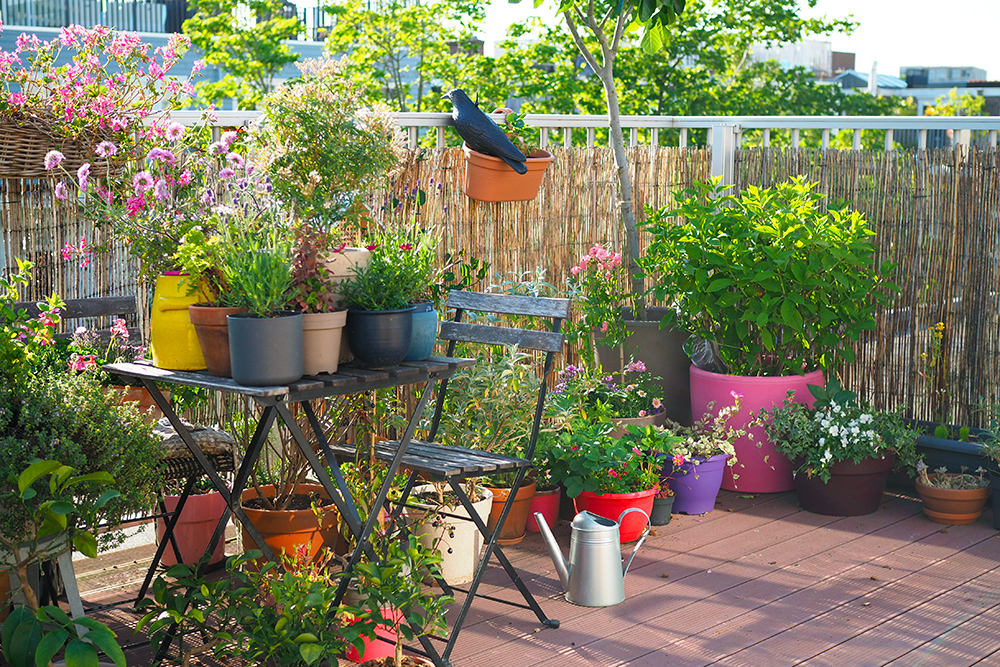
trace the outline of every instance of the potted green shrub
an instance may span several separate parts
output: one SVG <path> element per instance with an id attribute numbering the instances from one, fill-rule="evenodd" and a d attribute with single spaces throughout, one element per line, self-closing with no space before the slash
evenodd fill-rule
<path id="1" fill-rule="evenodd" d="M 812 407 L 786 399 L 782 407 L 762 411 L 759 417 L 770 440 L 780 452 L 790 459 L 795 469 L 795 484 L 801 506 L 809 512 L 838 516 L 854 516 L 872 513 L 878 509 L 890 470 L 895 466 L 913 468 L 916 462 L 916 433 L 908 428 L 898 413 L 876 411 L 858 403 L 856 394 L 842 389 L 838 381 L 832 379 L 826 389 L 813 384 L 808 387 L 816 401 Z"/>
<path id="2" fill-rule="evenodd" d="M 300 223 L 296 226 L 292 265 L 293 287 L 292 308 L 303 313 L 303 339 L 304 373 L 311 376 L 320 373 L 335 373 L 339 367 L 342 331 L 347 322 L 347 310 L 337 307 L 338 297 L 328 286 L 329 272 L 322 258 L 332 245 L 332 233 L 308 224 Z M 338 249 L 343 250 L 343 244 Z"/>
<path id="3" fill-rule="evenodd" d="M 244 385 L 281 385 L 296 381 L 303 376 L 303 336 L 302 313 L 284 310 L 290 299 L 293 283 L 290 234 L 275 220 L 256 221 L 240 219 L 226 227 L 222 235 L 220 258 L 224 276 L 232 292 L 232 302 L 246 311 L 227 316 L 233 380 Z"/>
<path id="4" fill-rule="evenodd" d="M 764 190 L 752 186 L 738 195 L 725 196 L 719 179 L 679 192 L 677 208 L 650 211 L 645 225 L 653 240 L 639 264 L 654 283 L 650 294 L 674 307 L 666 312 L 662 325 L 675 325 L 692 334 L 691 402 L 693 415 L 700 416 L 711 402 L 724 406 L 732 390 L 744 396 L 747 410 L 740 427 L 747 425 L 749 412 L 780 405 L 789 390 L 795 391 L 795 400 L 810 402 L 806 384 L 822 384 L 824 372 L 832 377 L 841 365 L 854 359 L 853 345 L 865 331 L 874 329 L 876 308 L 889 302 L 889 293 L 898 288 L 886 279 L 894 265 L 878 265 L 868 223 L 859 212 L 821 206 L 822 196 L 813 192 L 815 186 L 800 178 Z M 775 492 L 793 489 L 792 464 L 775 450 L 760 427 L 752 428 L 756 443 L 746 439 L 736 442 L 741 492 Z M 736 489 L 733 477 L 728 475 L 723 488 Z"/>
<path id="5" fill-rule="evenodd" d="M 412 336 L 414 306 L 411 305 L 416 295 L 425 288 L 430 278 L 426 254 L 419 250 L 427 232 L 399 230 L 388 230 L 370 238 L 366 247 L 372 254 L 367 266 L 356 266 L 352 277 L 341 284 L 341 292 L 348 307 L 347 337 L 350 350 L 360 364 L 367 368 L 384 368 L 399 364 L 409 352 Z"/>

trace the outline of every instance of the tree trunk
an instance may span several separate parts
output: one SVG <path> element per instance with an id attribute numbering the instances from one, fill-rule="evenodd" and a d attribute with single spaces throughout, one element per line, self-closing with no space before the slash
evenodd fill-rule
<path id="1" fill-rule="evenodd" d="M 613 72 L 615 54 L 605 51 L 605 66 L 599 73 L 605 90 L 609 114 L 610 142 L 614 155 L 618 179 L 620 200 L 619 207 L 626 234 L 626 246 L 629 257 L 629 264 L 631 288 L 640 320 L 645 319 L 644 284 L 637 261 L 639 254 L 638 232 L 634 211 L 632 182 L 625 151 L 623 131 L 621 125 L 620 112 Z"/>

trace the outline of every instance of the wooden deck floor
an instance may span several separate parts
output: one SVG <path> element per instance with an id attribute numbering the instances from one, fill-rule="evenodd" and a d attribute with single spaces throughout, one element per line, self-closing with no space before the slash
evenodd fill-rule
<path id="1" fill-rule="evenodd" d="M 561 620 L 560 629 L 545 629 L 527 612 L 482 599 L 475 603 L 451 660 L 456 667 L 570 667 L 580 665 L 693 667 L 712 664 L 731 667 L 836 666 L 950 667 L 1000 665 L 1000 535 L 993 527 L 990 509 L 972 526 L 946 527 L 923 518 L 918 500 L 888 492 L 878 513 L 852 518 L 824 517 L 799 510 L 794 494 L 746 496 L 723 491 L 716 510 L 704 516 L 678 516 L 651 536 L 640 550 L 625 581 L 627 598 L 621 605 L 594 610 L 565 603 L 547 551 L 536 533 L 506 551 L 550 617 Z M 490 572 L 484 590 L 498 597 L 516 599 L 498 567 Z M 129 665 L 148 664 L 145 651 L 130 654 Z M 555 532 L 565 550 L 568 546 L 568 531 L 564 525 Z M 128 623 L 128 615 L 114 611 L 114 619 Z"/>

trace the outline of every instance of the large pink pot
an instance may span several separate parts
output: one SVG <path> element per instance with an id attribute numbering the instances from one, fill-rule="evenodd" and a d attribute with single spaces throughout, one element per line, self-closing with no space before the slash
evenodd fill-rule
<path id="1" fill-rule="evenodd" d="M 176 525 L 174 533 L 184 564 L 195 565 L 205 553 L 214 531 L 226 508 L 226 503 L 219 492 L 212 492 L 203 494 L 190 495 L 187 500 Z M 166 566 L 174 566 L 177 562 L 172 546 L 168 544 L 163 554 L 161 563 Z M 221 562 L 224 558 L 225 539 L 221 539 L 217 545 L 210 560 L 210 564 Z M 164 503 L 168 512 L 174 512 L 181 496 L 169 495 L 164 497 Z M 165 534 L 166 525 L 163 519 L 157 519 L 157 541 L 162 540 Z"/>
<path id="2" fill-rule="evenodd" d="M 793 400 L 810 406 L 815 401 L 807 388 L 808 384 L 825 385 L 822 371 L 816 371 L 800 376 L 741 376 L 713 373 L 692 366 L 690 370 L 692 418 L 696 421 L 708 411 L 708 405 L 714 401 L 713 414 L 734 403 L 731 391 L 742 395 L 741 412 L 730 418 L 729 424 L 736 428 L 745 428 L 751 419 L 749 414 L 781 405 L 789 390 L 795 391 Z M 737 459 L 735 466 L 726 466 L 722 487 L 727 490 L 754 493 L 784 492 L 794 489 L 793 469 L 789 460 L 778 452 L 767 438 L 762 426 L 750 428 L 747 435 L 734 442 Z"/>

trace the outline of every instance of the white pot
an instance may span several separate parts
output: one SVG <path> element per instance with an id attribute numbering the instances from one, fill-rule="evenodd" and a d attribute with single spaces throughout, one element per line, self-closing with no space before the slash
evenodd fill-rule
<path id="1" fill-rule="evenodd" d="M 328 313 L 304 313 L 303 318 L 304 375 L 315 375 L 321 373 L 336 373 L 340 358 L 342 331 L 347 319 L 347 310 L 342 310 Z"/>
<path id="2" fill-rule="evenodd" d="M 430 548 L 436 547 L 442 555 L 441 571 L 446 582 L 453 585 L 465 584 L 473 580 L 485 539 L 471 520 L 443 517 L 444 524 L 435 528 L 430 521 L 414 526 L 426 514 L 419 509 L 407 508 L 406 513 L 408 520 L 423 546 Z M 483 498 L 472 505 L 484 524 L 488 519 L 492 503 L 492 492 L 482 487 Z M 416 497 L 422 492 L 433 491 L 433 485 L 425 484 L 414 487 L 411 497 Z M 468 517 L 464 507 L 459 506 L 443 510 L 451 514 Z M 449 535 L 449 526 L 454 526 L 454 537 Z"/>
<path id="3" fill-rule="evenodd" d="M 367 249 L 359 247 L 346 247 L 341 252 L 332 254 L 324 260 L 324 266 L 330 274 L 328 283 L 333 294 L 339 294 L 339 287 L 340 283 L 354 276 L 355 269 L 366 267 L 370 261 L 371 253 Z"/>

